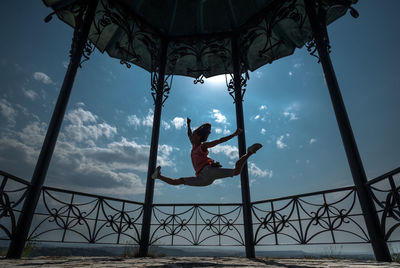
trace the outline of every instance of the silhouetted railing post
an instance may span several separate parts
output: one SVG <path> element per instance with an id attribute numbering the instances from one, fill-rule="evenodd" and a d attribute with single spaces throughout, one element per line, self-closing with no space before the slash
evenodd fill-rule
<path id="1" fill-rule="evenodd" d="M 239 157 L 245 154 L 246 152 L 245 130 L 243 112 L 243 107 L 242 103 L 243 99 L 242 88 L 242 78 L 240 68 L 240 50 L 238 36 L 234 35 L 232 39 L 232 58 L 233 66 L 234 96 L 236 110 L 236 114 L 237 128 L 243 129 L 243 131 L 238 137 Z M 248 170 L 247 163 L 246 163 L 241 173 L 241 186 L 243 210 L 243 217 L 245 238 L 246 256 L 248 258 L 254 258 L 255 254 L 253 232 L 251 205 Z"/>
<path id="2" fill-rule="evenodd" d="M 85 48 L 88 36 L 96 11 L 98 0 L 89 0 L 86 8 L 81 10 L 77 18 L 74 32 L 74 36 L 71 48 L 71 56 L 70 61 L 58 98 L 42 147 L 31 181 L 31 186 L 27 194 L 21 213 L 19 217 L 17 226 L 12 238 L 6 258 L 20 258 L 22 254 L 29 232 L 32 221 L 37 204 L 40 197 L 41 191 L 55 146 L 66 109 L 71 91 L 77 71 L 77 69 L 80 65 L 82 56 Z"/>
<path id="3" fill-rule="evenodd" d="M 311 26 L 317 50 L 323 69 L 338 124 L 349 164 L 358 195 L 374 253 L 377 261 L 391 261 L 391 256 L 384 238 L 384 235 L 380 226 L 379 220 L 373 200 L 366 184 L 367 180 L 366 176 L 353 133 L 341 94 L 340 90 L 333 67 L 329 54 L 329 41 L 326 26 L 326 15 L 322 7 L 317 8 L 315 0 L 305 0 L 305 6 Z"/>
<path id="4" fill-rule="evenodd" d="M 153 95 L 155 103 L 155 108 L 153 120 L 152 136 L 151 141 L 150 152 L 147 176 L 145 199 L 140 243 L 139 255 L 143 257 L 147 256 L 148 252 L 150 235 L 154 188 L 154 181 L 151 177 L 156 168 L 159 137 L 162 106 L 164 101 L 165 85 L 165 75 L 167 59 L 167 52 L 168 42 L 164 39 L 162 39 L 160 53 L 157 84 L 155 89 L 155 94 Z"/>

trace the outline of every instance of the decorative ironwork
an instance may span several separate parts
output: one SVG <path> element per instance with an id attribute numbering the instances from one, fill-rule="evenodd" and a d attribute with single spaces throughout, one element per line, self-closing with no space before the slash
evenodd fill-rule
<path id="1" fill-rule="evenodd" d="M 355 186 L 256 202 L 252 203 L 253 224 L 255 228 L 254 241 L 257 246 L 276 245 L 350 244 L 370 242 L 363 219 L 363 215 L 359 206 Z M 46 187 L 42 188 L 42 196 L 36 211 L 29 238 L 34 241 L 47 242 L 118 244 L 127 243 L 138 244 L 140 240 L 141 221 L 143 210 L 143 203 Z M 243 233 L 242 204 L 155 204 L 153 207 L 151 241 L 152 245 L 190 245 L 194 246 L 215 245 L 244 246 Z M 390 172 L 368 182 L 375 202 L 385 237 L 388 242 L 399 242 L 400 222 L 400 168 Z M 7 173 L 0 171 L 2 178 L 0 189 L 0 240 L 8 240 L 12 237 L 15 226 L 29 183 Z"/>
<path id="2" fill-rule="evenodd" d="M 222 73 L 226 73 L 231 62 L 231 52 L 228 48 L 230 45 L 227 40 L 221 39 L 208 39 L 206 40 L 199 40 L 183 42 L 178 42 L 172 41 L 169 43 L 168 64 L 167 73 L 184 74 L 197 78 L 204 76 L 208 77 L 213 73 L 217 72 Z M 177 62 L 180 61 L 185 61 L 185 58 L 189 59 L 193 59 L 190 67 L 187 66 L 182 68 Z M 209 58 L 210 58 L 219 63 L 212 66 L 206 64 Z"/>
<path id="3" fill-rule="evenodd" d="M 38 241 L 69 242 L 82 243 L 119 244 L 128 242 L 135 244 L 139 244 L 139 233 L 143 204 L 139 203 L 93 195 L 45 187 L 42 191 L 42 199 L 36 215 L 35 222 L 30 233 L 29 240 Z"/>
<path id="4" fill-rule="evenodd" d="M 162 105 L 164 105 L 165 101 L 168 99 L 173 80 L 173 75 L 168 75 L 164 76 L 164 83 L 162 89 L 160 90 L 158 86 L 159 80 L 159 76 L 158 72 L 152 72 L 151 75 L 151 94 L 155 105 L 156 102 L 156 98 L 161 96 L 162 100 Z"/>
<path id="5" fill-rule="evenodd" d="M 82 67 L 82 64 L 90 59 L 90 55 L 95 51 L 95 47 L 93 43 L 89 40 L 87 40 L 87 41 L 84 48 L 83 53 L 82 55 L 84 59 L 80 62 L 79 66 Z"/>
<path id="6" fill-rule="evenodd" d="M 380 218 L 380 223 L 382 230 L 385 235 L 385 240 L 391 242 L 396 242 L 400 241 L 399 235 L 400 233 L 400 187 L 400 167 L 375 179 L 368 182 L 370 188 L 370 192 L 377 207 L 377 212 Z"/>
<path id="7" fill-rule="evenodd" d="M 322 39 L 322 49 L 324 49 L 329 53 L 331 52 L 331 48 L 328 34 L 326 25 L 327 23 L 327 12 L 320 1 L 316 1 L 317 11 L 317 16 L 319 23 L 320 27 L 319 25 L 320 32 Z M 317 49 L 315 38 L 314 38 L 307 42 L 306 45 L 307 51 L 313 56 L 317 58 L 319 64 L 320 60 L 320 59 L 319 55 L 316 55 Z"/>
<path id="8" fill-rule="evenodd" d="M 194 80 L 194 84 L 201 83 L 199 84 L 204 84 L 204 78 L 205 78 L 203 74 L 202 74 Z"/>
<path id="9" fill-rule="evenodd" d="M 82 36 L 82 27 L 85 14 L 87 10 L 87 5 L 83 5 L 76 4 L 68 6 L 69 9 L 71 9 L 73 14 L 78 14 L 74 16 L 74 18 L 75 24 L 73 37 L 70 52 L 70 58 L 72 61 L 74 55 L 78 52 L 75 50 L 77 50 L 79 46 L 78 44 L 84 40 L 81 39 L 85 37 Z M 82 64 L 87 61 L 95 49 L 95 45 L 85 38 L 85 42 L 86 42 L 83 48 L 83 55 L 82 53 L 83 58 L 79 64 L 79 67 L 82 68 Z M 48 20 L 47 16 L 45 20 Z"/>
<path id="10" fill-rule="evenodd" d="M 356 202 L 357 198 L 355 187 L 348 187 L 346 188 L 304 195 L 296 196 L 268 201 L 262 201 L 253 203 L 253 214 L 256 219 L 255 245 L 285 245 L 308 244 L 365 243 L 369 241 L 365 226 L 361 225 L 360 221 L 362 214 Z M 328 202 L 327 199 L 330 194 L 332 201 Z"/>
<path id="11" fill-rule="evenodd" d="M 241 47 L 245 53 L 246 52 L 250 51 L 250 47 L 257 43 L 257 47 L 263 44 L 258 51 L 258 57 L 265 59 L 269 64 L 281 56 L 282 47 L 289 47 L 292 51 L 296 47 L 302 47 L 305 37 L 302 29 L 305 23 L 304 6 L 296 0 L 290 0 L 279 6 L 271 6 L 266 14 L 259 18 L 259 22 L 256 26 L 251 28 L 243 34 L 240 48 Z M 296 36 L 293 30 L 289 35 L 283 31 L 281 25 L 285 24 L 287 29 L 297 29 Z M 248 64 L 248 62 L 245 58 L 241 61 Z M 256 67 L 248 66 L 252 68 Z"/>
<path id="12" fill-rule="evenodd" d="M 144 62 L 142 56 L 137 53 L 135 47 L 138 42 L 144 45 L 151 57 L 152 67 L 153 71 L 155 66 L 157 66 L 158 52 L 158 43 L 150 37 L 151 31 L 147 32 L 148 29 L 122 6 L 114 2 L 111 1 L 101 0 L 96 15 L 102 19 L 95 21 L 93 25 L 97 36 L 97 42 L 101 37 L 104 32 L 111 31 L 115 31 L 114 33 L 112 45 L 116 48 L 116 55 L 111 55 L 121 59 L 119 63 L 126 65 L 127 68 L 131 68 L 131 63 L 136 65 L 143 66 Z M 102 48 L 106 49 L 107 47 Z"/>
<path id="13" fill-rule="evenodd" d="M 4 172 L 0 171 L 0 175 L 2 179 L 0 187 L 0 240 L 10 240 L 15 232 L 17 220 L 17 216 L 21 211 L 21 206 L 26 196 L 29 187 L 29 183 L 22 180 Z"/>
<path id="14" fill-rule="evenodd" d="M 192 245 L 196 246 L 203 245 L 216 245 L 220 246 L 225 245 L 240 246 L 244 246 L 243 231 L 243 224 L 240 220 L 242 217 L 242 204 L 218 204 L 214 205 L 200 204 L 181 205 L 169 204 L 153 205 L 153 223 L 152 225 L 154 230 L 151 235 L 150 243 L 154 245 Z"/>
<path id="15" fill-rule="evenodd" d="M 246 72 L 242 74 L 241 75 L 239 79 L 240 79 L 240 94 L 237 94 L 235 90 L 235 85 L 234 80 L 235 78 L 233 74 L 229 74 L 230 78 L 229 83 L 228 80 L 228 75 L 225 75 L 225 78 L 227 89 L 232 98 L 233 98 L 235 104 L 239 99 L 239 101 L 243 101 L 244 93 L 245 95 L 247 85 L 247 81 L 250 79 L 249 76 L 248 72 Z"/>

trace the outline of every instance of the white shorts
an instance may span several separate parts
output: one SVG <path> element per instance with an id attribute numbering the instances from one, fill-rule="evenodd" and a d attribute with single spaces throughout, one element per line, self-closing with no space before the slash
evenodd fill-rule
<path id="1" fill-rule="evenodd" d="M 215 179 L 225 178 L 234 176 L 235 169 L 229 169 L 225 168 L 213 167 L 209 165 L 206 165 L 200 172 L 197 177 L 186 177 L 182 178 L 185 185 L 194 186 L 205 186 L 209 185 L 213 183 Z"/>

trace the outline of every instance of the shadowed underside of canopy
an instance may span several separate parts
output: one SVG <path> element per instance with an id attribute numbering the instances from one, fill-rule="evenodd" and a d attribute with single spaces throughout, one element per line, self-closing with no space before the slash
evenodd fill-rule
<path id="1" fill-rule="evenodd" d="M 312 32 L 304 7 L 304 0 L 143 0 L 99 0 L 94 21 L 89 34 L 90 41 L 102 52 L 106 51 L 110 56 L 119 59 L 127 65 L 134 64 L 152 72 L 157 70 L 160 47 L 163 39 L 168 42 L 166 74 L 182 75 L 196 78 L 202 75 L 206 77 L 233 72 L 231 43 L 234 35 L 240 47 L 241 72 L 253 71 L 262 66 L 275 60 L 292 54 L 295 48 L 299 48 L 312 39 Z M 85 2 L 81 0 L 43 0 L 46 5 L 52 8 L 60 19 L 72 26 L 76 26 L 76 19 Z M 355 0 L 322 0 L 317 2 L 327 13 L 327 25 L 345 14 Z"/>

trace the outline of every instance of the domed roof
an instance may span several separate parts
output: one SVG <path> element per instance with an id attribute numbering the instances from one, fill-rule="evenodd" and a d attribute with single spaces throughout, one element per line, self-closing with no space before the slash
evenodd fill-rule
<path id="1" fill-rule="evenodd" d="M 292 54 L 295 48 L 299 48 L 312 39 L 312 34 L 304 6 L 304 0 L 99 0 L 94 21 L 89 34 L 90 41 L 102 52 L 106 51 L 111 57 L 117 58 L 127 65 L 134 64 L 152 72 L 157 69 L 161 44 L 163 39 L 168 44 L 166 74 L 182 75 L 196 78 L 202 75 L 206 77 L 233 72 L 232 61 L 232 39 L 239 44 L 241 65 L 241 72 L 252 71 L 266 64 L 278 59 Z M 46 5 L 54 9 L 59 18 L 70 25 L 75 26 L 77 16 L 85 1 L 79 0 L 42 0 Z M 317 2 L 327 13 L 327 25 L 345 14 L 354 0 L 322 0 Z"/>

